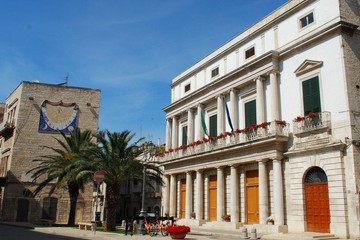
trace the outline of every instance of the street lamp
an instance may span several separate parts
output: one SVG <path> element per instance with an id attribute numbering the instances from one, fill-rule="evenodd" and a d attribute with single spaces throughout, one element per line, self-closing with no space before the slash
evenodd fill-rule
<path id="1" fill-rule="evenodd" d="M 148 162 L 147 161 L 155 154 L 156 148 L 155 144 L 151 142 L 146 142 L 140 147 L 143 148 L 143 159 L 144 157 L 143 166 L 143 178 L 142 189 L 142 193 L 141 210 L 139 215 L 140 219 L 139 223 L 140 225 L 139 230 L 144 236 L 146 229 L 145 231 L 144 221 L 143 219 L 145 218 L 147 214 L 145 208 L 146 180 L 146 171 Z M 133 144 L 132 148 L 133 152 L 137 151 L 139 147 Z"/>

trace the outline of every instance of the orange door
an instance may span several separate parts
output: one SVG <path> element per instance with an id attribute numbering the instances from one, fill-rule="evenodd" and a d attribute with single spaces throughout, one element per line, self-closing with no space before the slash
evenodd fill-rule
<path id="1" fill-rule="evenodd" d="M 307 231 L 311 232 L 315 232 L 330 233 L 330 212 L 329 208 L 328 187 L 328 183 L 312 183 L 310 184 L 305 184 L 305 206 L 307 227 Z"/>
<path id="2" fill-rule="evenodd" d="M 217 177 L 216 175 L 212 175 L 209 179 L 209 220 L 212 221 L 216 221 L 217 219 Z"/>
<path id="3" fill-rule="evenodd" d="M 180 214 L 180 218 L 185 218 L 186 201 L 186 179 L 181 179 L 180 194 L 181 199 L 180 200 L 181 205 L 180 210 L 181 211 Z"/>
<path id="4" fill-rule="evenodd" d="M 259 222 L 259 204 L 258 183 L 258 171 L 256 170 L 254 171 L 247 171 L 246 174 L 246 206 L 247 220 L 247 224 L 258 224 Z"/>

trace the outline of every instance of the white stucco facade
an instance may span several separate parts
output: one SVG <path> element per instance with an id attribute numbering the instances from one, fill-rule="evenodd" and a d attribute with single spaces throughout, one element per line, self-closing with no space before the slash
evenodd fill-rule
<path id="1" fill-rule="evenodd" d="M 165 179 L 169 184 L 164 186 L 162 207 L 165 212 L 175 216 L 185 222 L 203 227 L 216 227 L 237 229 L 241 226 L 256 226 L 259 232 L 286 232 L 311 231 L 329 233 L 344 237 L 360 237 L 359 188 L 359 161 L 360 63 L 359 3 L 355 0 L 320 0 L 314 1 L 294 0 L 288 2 L 174 78 L 171 85 L 172 101 L 165 109 L 167 124 L 167 152 L 159 158 L 165 168 Z M 224 222 L 222 216 L 231 215 L 230 222 Z M 274 221 L 274 225 L 268 225 L 269 216 Z M 204 134 L 204 123 L 210 136 Z M 229 125 L 228 116 L 231 120 L 233 128 Z M 326 217 L 317 217 L 325 212 Z M 319 196 L 319 201 L 311 202 Z"/>

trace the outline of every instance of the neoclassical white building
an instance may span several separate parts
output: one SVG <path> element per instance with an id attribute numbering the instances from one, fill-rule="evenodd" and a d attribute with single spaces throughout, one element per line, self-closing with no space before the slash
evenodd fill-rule
<path id="1" fill-rule="evenodd" d="M 158 158 L 164 167 L 165 181 L 162 197 L 162 211 L 178 218 L 181 222 L 206 228 L 237 229 L 241 226 L 258 228 L 258 232 L 314 232 L 331 233 L 341 237 L 360 237 L 359 183 L 360 119 L 360 57 L 359 0 L 291 0 L 174 78 L 171 87 L 172 96 L 171 103 L 164 108 L 166 115 L 166 153 Z"/>

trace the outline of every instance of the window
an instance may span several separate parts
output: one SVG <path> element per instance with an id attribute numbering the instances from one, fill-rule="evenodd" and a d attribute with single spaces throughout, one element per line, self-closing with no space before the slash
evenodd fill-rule
<path id="1" fill-rule="evenodd" d="M 188 126 L 183 126 L 182 129 L 182 145 L 185 146 L 187 145 L 187 134 Z"/>
<path id="2" fill-rule="evenodd" d="M 251 47 L 251 48 L 245 51 L 245 59 L 247 59 L 255 55 L 255 47 Z"/>
<path id="3" fill-rule="evenodd" d="M 304 114 L 306 115 L 310 112 L 316 113 L 321 111 L 320 95 L 319 80 L 318 76 L 317 76 L 302 82 L 303 94 L 303 100 Z"/>
<path id="4" fill-rule="evenodd" d="M 42 217 L 43 219 L 47 219 L 56 220 L 57 206 L 58 201 L 57 198 L 51 197 L 45 197 L 43 200 L 43 206 Z"/>
<path id="5" fill-rule="evenodd" d="M 215 137 L 217 136 L 217 115 L 212 115 L 214 116 L 210 116 L 209 119 L 210 136 Z"/>
<path id="6" fill-rule="evenodd" d="M 191 87 L 190 83 L 189 85 L 188 83 L 185 87 L 185 92 L 186 92 L 190 91 Z"/>
<path id="7" fill-rule="evenodd" d="M 0 177 L 5 177 L 7 172 L 7 168 L 9 156 L 6 156 L 2 158 L 0 164 Z"/>
<path id="8" fill-rule="evenodd" d="M 253 124 L 255 124 L 257 123 L 256 114 L 256 100 L 253 100 L 246 103 L 245 104 L 245 127 L 249 127 Z"/>
<path id="9" fill-rule="evenodd" d="M 219 68 L 218 67 L 214 69 L 211 71 L 211 76 L 212 78 L 218 76 L 219 74 Z"/>
<path id="10" fill-rule="evenodd" d="M 309 14 L 304 17 L 300 18 L 299 23 L 300 24 L 300 28 L 303 28 L 314 22 L 314 17 L 313 13 L 311 13 Z"/>

